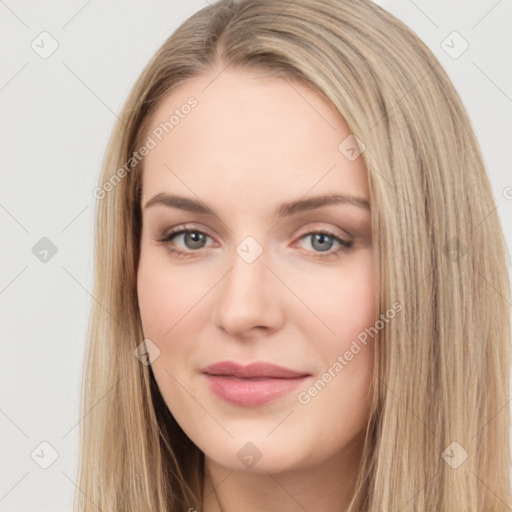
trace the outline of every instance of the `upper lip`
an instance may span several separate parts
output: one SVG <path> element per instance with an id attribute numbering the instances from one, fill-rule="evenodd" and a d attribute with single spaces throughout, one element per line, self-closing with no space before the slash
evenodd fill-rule
<path id="1" fill-rule="evenodd" d="M 229 361 L 222 361 L 200 370 L 204 373 L 219 376 L 231 376 L 239 378 L 295 378 L 310 375 L 306 372 L 296 371 L 269 363 L 263 362 L 254 362 L 247 365 L 243 365 Z"/>

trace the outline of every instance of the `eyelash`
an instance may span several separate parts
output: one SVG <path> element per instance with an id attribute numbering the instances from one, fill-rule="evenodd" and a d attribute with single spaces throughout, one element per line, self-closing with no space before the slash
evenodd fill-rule
<path id="1" fill-rule="evenodd" d="M 202 249 L 194 250 L 190 250 L 186 251 L 177 249 L 171 246 L 172 239 L 180 235 L 190 233 L 198 233 L 211 238 L 208 234 L 192 226 L 185 226 L 164 234 L 156 238 L 155 241 L 163 243 L 172 254 L 179 258 L 186 257 L 193 257 L 194 253 L 198 252 Z M 324 259 L 335 256 L 342 252 L 347 252 L 352 248 L 353 242 L 340 237 L 327 230 L 315 230 L 304 234 L 298 239 L 300 240 L 309 236 L 317 234 L 325 235 L 331 237 L 340 244 L 341 247 L 333 251 L 327 251 L 324 253 L 316 252 L 315 258 Z M 311 253 L 316 251 L 307 251 Z"/>

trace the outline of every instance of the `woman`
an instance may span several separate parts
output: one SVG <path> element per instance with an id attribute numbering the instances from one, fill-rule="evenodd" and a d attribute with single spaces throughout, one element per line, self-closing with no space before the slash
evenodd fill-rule
<path id="1" fill-rule="evenodd" d="M 76 510 L 229 511 L 495 511 L 511 510 L 508 394 L 510 356 L 509 295 L 503 238 L 477 141 L 459 97 L 435 57 L 407 27 L 373 3 L 336 0 L 220 1 L 193 15 L 164 43 L 135 84 L 112 136 L 98 189 L 95 290 L 84 379 L 82 441 Z"/>

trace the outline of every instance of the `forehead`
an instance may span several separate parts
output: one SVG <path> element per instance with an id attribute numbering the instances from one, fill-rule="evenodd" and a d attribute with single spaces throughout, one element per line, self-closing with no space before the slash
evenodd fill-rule
<path id="1" fill-rule="evenodd" d="M 219 74 L 197 77 L 184 83 L 162 100 L 152 117 L 148 134 L 156 145 L 144 159 L 143 201 L 162 191 L 196 195 L 211 202 L 229 200 L 236 194 L 238 207 L 254 208 L 255 203 L 275 202 L 276 196 L 280 201 L 306 195 L 310 189 L 314 194 L 338 192 L 368 197 L 366 174 L 362 158 L 350 161 L 338 147 L 351 133 L 343 118 L 320 94 L 304 85 L 289 79 L 268 77 L 255 73 L 225 70 Z"/>

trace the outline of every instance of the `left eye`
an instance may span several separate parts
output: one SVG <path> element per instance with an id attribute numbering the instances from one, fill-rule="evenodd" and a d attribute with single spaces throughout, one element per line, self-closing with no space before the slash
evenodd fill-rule
<path id="1" fill-rule="evenodd" d="M 197 252 L 205 247 L 205 243 L 209 235 L 197 229 L 181 229 L 164 234 L 154 240 L 164 244 L 171 253 L 179 257 L 193 256 L 193 253 Z M 299 240 L 310 238 L 314 253 L 317 253 L 316 257 L 324 258 L 330 256 L 335 255 L 342 251 L 347 251 L 352 247 L 353 242 L 340 237 L 330 232 L 321 230 L 319 231 L 312 231 L 302 235 Z M 174 240 L 181 236 L 184 236 L 183 240 L 188 250 L 177 249 Z M 337 250 L 331 251 L 331 249 L 335 241 L 341 246 Z"/>
<path id="2" fill-rule="evenodd" d="M 306 234 L 300 237 L 300 240 L 307 238 L 311 238 L 311 247 L 316 248 L 321 252 L 325 252 L 329 251 L 332 247 L 333 243 L 336 242 L 342 246 L 336 251 L 328 253 L 330 254 L 336 254 L 340 250 L 345 249 L 349 249 L 352 245 L 352 241 L 347 240 L 337 236 L 332 233 L 325 231 L 314 231 Z"/>

